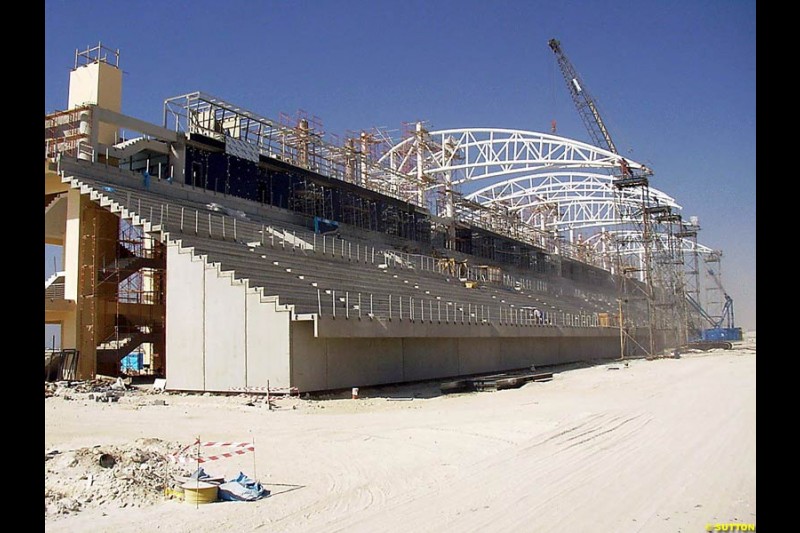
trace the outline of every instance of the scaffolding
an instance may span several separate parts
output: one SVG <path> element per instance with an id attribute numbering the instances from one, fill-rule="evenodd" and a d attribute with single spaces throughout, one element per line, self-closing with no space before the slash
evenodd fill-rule
<path id="1" fill-rule="evenodd" d="M 293 184 L 291 193 L 290 204 L 290 208 L 294 211 L 307 215 L 328 219 L 333 219 L 333 203 L 332 192 L 330 188 L 313 182 L 308 180 L 304 180 Z"/>
<path id="2" fill-rule="evenodd" d="M 112 49 L 103 45 L 100 41 L 96 46 L 91 47 L 87 45 L 86 50 L 76 50 L 75 57 L 74 68 L 76 69 L 80 66 L 101 62 L 119 68 L 119 63 L 120 53 L 119 49 Z"/>
<path id="3" fill-rule="evenodd" d="M 684 252 L 684 291 L 688 298 L 699 303 L 701 298 L 700 263 L 700 257 L 697 239 L 698 233 L 700 229 L 697 217 L 690 217 L 689 223 L 684 222 L 681 228 L 675 233 L 675 237 L 683 243 L 689 243 L 689 248 L 688 253 Z M 700 320 L 700 316 L 696 313 L 692 313 L 687 310 L 686 317 L 686 326 L 687 334 L 700 331 L 702 327 Z"/>
<path id="4" fill-rule="evenodd" d="M 382 131 L 361 132 L 358 139 L 351 138 L 343 144 L 326 137 L 321 120 L 300 109 L 293 117 L 283 112 L 277 121 L 265 118 L 220 99 L 201 92 L 193 92 L 186 95 L 165 99 L 163 127 L 191 135 L 198 134 L 227 143 L 231 140 L 244 142 L 251 148 L 256 157 L 262 155 L 313 171 L 334 179 L 356 183 L 376 192 L 419 205 L 416 194 L 409 196 L 406 186 L 408 177 L 397 171 L 377 163 L 384 144 L 392 142 Z"/>
<path id="5" fill-rule="evenodd" d="M 164 338 L 165 326 L 164 319 L 165 289 L 164 284 L 166 263 L 164 246 L 156 239 L 146 234 L 140 228 L 121 220 L 118 234 L 113 243 L 115 253 L 113 258 L 102 257 L 97 274 L 97 287 L 108 287 L 102 291 L 108 304 L 113 306 L 113 330 L 101 338 L 96 339 L 96 357 L 110 373 L 109 361 L 113 362 L 116 371 L 131 374 L 153 374 L 164 369 Z M 126 364 L 125 357 L 136 351 L 142 354 L 142 366 Z"/>
<path id="6" fill-rule="evenodd" d="M 621 175 L 614 180 L 615 194 L 615 207 L 621 226 L 631 230 L 617 232 L 614 248 L 616 252 L 620 291 L 620 326 L 622 330 L 633 325 L 625 322 L 625 316 L 631 316 L 631 312 L 624 312 L 623 303 L 627 311 L 634 305 L 642 304 L 647 306 L 647 325 L 650 343 L 648 354 L 654 356 L 656 332 L 674 336 L 674 346 L 682 345 L 687 341 L 688 319 L 684 273 L 684 261 L 680 238 L 683 227 L 681 216 L 673 211 L 671 206 L 660 205 L 657 197 L 650 196 L 648 171 L 633 173 L 623 166 Z M 633 196 L 641 199 L 638 205 L 630 201 Z"/>
<path id="7" fill-rule="evenodd" d="M 684 272 L 685 268 L 681 242 L 677 236 L 682 228 L 682 215 L 673 212 L 671 206 L 650 206 L 645 211 L 651 220 L 653 249 L 652 256 L 652 270 L 654 302 L 654 319 L 657 328 L 664 331 L 672 331 L 674 335 L 674 345 L 679 346 L 688 342 L 686 288 Z"/>
<path id="8" fill-rule="evenodd" d="M 375 202 L 364 198 L 359 195 L 347 191 L 343 193 L 341 208 L 343 223 L 370 230 L 377 229 L 377 222 L 376 217 L 377 207 Z"/>
<path id="9" fill-rule="evenodd" d="M 59 111 L 46 115 L 44 124 L 45 130 L 45 158 L 54 160 L 60 154 L 77 157 L 80 144 L 89 143 L 89 133 L 85 127 L 81 127 L 81 123 L 88 123 L 91 112 L 90 106 L 83 106 L 64 111 Z"/>

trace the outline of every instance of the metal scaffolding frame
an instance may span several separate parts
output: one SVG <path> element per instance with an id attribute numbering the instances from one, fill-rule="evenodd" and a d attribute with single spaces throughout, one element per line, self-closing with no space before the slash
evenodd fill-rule
<path id="1" fill-rule="evenodd" d="M 144 344 L 154 344 L 154 336 L 164 331 L 163 318 L 149 310 L 147 324 L 137 324 L 130 321 L 123 310 L 123 306 L 130 310 L 130 304 L 138 304 L 148 306 L 161 306 L 165 304 L 164 282 L 165 270 L 163 263 L 165 259 L 165 248 L 157 239 L 147 234 L 140 228 L 120 219 L 119 231 L 114 243 L 115 254 L 113 258 L 102 257 L 96 277 L 98 286 L 111 283 L 114 287 L 114 295 L 112 301 L 115 309 L 113 332 L 102 339 L 95 339 L 97 349 L 124 350 L 131 353 Z M 154 372 L 151 359 L 146 364 L 145 371 Z M 128 346 L 130 339 L 138 339 L 142 342 Z"/>
<path id="2" fill-rule="evenodd" d="M 282 113 L 279 121 L 270 120 L 203 93 L 197 92 L 164 100 L 164 125 L 179 131 L 202 134 L 225 142 L 242 141 L 253 146 L 257 154 L 268 156 L 429 209 L 440 218 L 435 223 L 446 228 L 446 247 L 457 247 L 456 227 L 461 222 L 540 248 L 559 261 L 563 257 L 610 270 L 620 276 L 637 280 L 651 309 L 651 328 L 659 329 L 678 320 L 683 325 L 677 335 L 684 338 L 689 325 L 682 296 L 686 288 L 683 257 L 686 245 L 678 204 L 667 195 L 649 186 L 650 171 L 645 165 L 625 159 L 614 152 L 558 136 L 519 130 L 477 128 L 431 131 L 424 122 L 403 123 L 400 141 L 394 142 L 384 129 L 348 135 L 343 143 L 325 136 L 320 120 L 301 110 L 293 117 Z M 323 192 L 307 189 L 293 193 L 292 209 L 328 218 Z M 343 202 L 342 217 L 360 227 L 372 227 L 370 209 L 356 202 Z M 394 235 L 407 230 L 403 214 L 387 207 L 375 223 Z M 491 184 L 466 195 L 462 189 L 483 180 Z M 613 176 L 622 168 L 621 178 Z"/>
<path id="3" fill-rule="evenodd" d="M 391 197 L 416 203 L 415 198 L 407 198 L 401 188 L 407 177 L 393 169 L 377 163 L 371 146 L 380 144 L 372 133 L 362 132 L 359 142 L 347 141 L 343 147 L 326 138 L 317 117 L 309 118 L 305 112 L 299 112 L 295 123 L 284 113 L 280 121 L 274 121 L 202 92 L 194 92 L 164 100 L 163 126 L 183 133 L 198 134 L 228 143 L 240 141 L 253 148 L 256 154 L 284 161 L 298 167 L 305 168 L 332 178 L 360 184 L 369 189 Z"/>

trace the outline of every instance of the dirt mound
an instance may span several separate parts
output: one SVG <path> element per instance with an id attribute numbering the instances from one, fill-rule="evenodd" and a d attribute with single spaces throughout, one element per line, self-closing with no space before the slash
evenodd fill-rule
<path id="1" fill-rule="evenodd" d="M 181 449 L 181 443 L 163 441 L 158 439 L 139 439 L 130 445 L 118 446 L 98 446 L 62 452 L 54 450 L 45 453 L 45 516 L 64 515 L 76 513 L 86 509 L 104 506 L 126 507 L 130 506 L 139 507 L 163 501 L 165 488 L 174 486 L 173 475 L 191 475 L 190 471 L 171 460 L 171 455 Z"/>

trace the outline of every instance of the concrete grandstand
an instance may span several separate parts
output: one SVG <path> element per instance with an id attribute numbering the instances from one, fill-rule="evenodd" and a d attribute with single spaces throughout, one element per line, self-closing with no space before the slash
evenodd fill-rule
<path id="1" fill-rule="evenodd" d="M 338 148 L 313 137 L 313 124 L 300 118 L 293 126 L 282 125 L 198 92 L 166 101 L 164 126 L 120 114 L 121 76 L 117 57 L 100 47 L 78 54 L 71 76 L 69 109 L 45 116 L 45 243 L 62 247 L 63 268 L 44 283 L 46 322 L 61 325 L 61 346 L 78 351 L 76 366 L 61 377 L 79 379 L 122 373 L 121 361 L 135 350 L 146 352 L 146 371 L 166 378 L 167 389 L 222 392 L 252 390 L 318 391 L 479 374 L 586 360 L 651 354 L 685 341 L 687 318 L 658 313 L 657 291 L 619 260 L 610 267 L 578 245 L 537 227 L 536 215 L 527 221 L 451 193 L 452 175 L 436 182 L 435 172 L 423 173 L 420 156 L 414 169 L 384 162 L 353 142 Z M 612 167 L 605 152 L 570 140 L 548 136 L 547 142 L 592 153 L 593 168 Z M 441 212 L 423 194 L 438 187 L 445 192 Z M 412 153 L 399 142 L 390 152 L 408 157 Z M 175 128 L 167 127 L 170 113 L 175 115 Z"/>

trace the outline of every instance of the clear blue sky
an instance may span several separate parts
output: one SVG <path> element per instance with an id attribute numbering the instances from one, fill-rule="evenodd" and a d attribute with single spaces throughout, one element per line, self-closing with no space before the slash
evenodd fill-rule
<path id="1" fill-rule="evenodd" d="M 546 41 L 556 37 L 596 100 L 619 151 L 655 169 L 651 185 L 674 197 L 683 208 L 684 218 L 699 216 L 701 244 L 723 251 L 722 281 L 734 301 L 737 325 L 752 331 L 756 326 L 756 13 L 755 0 L 521 1 L 492 2 L 472 0 L 343 0 L 109 1 L 45 0 L 45 113 L 66 108 L 69 76 L 76 50 L 98 43 L 120 49 L 123 78 L 123 113 L 156 123 L 162 122 L 164 99 L 199 89 L 266 117 L 303 110 L 322 119 L 325 131 L 340 135 L 377 126 L 398 130 L 403 122 L 426 120 L 432 128 L 500 127 L 549 132 L 552 119 L 557 121 L 559 135 L 589 141 Z M 45 270 L 52 273 L 53 261 L 46 249 Z"/>

